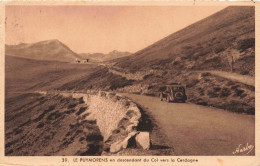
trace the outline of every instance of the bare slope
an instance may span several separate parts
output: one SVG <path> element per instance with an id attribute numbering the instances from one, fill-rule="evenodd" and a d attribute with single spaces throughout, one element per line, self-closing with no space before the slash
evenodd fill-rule
<path id="1" fill-rule="evenodd" d="M 31 90 L 35 91 L 36 90 L 46 90 L 53 89 L 57 88 L 66 83 L 76 79 L 79 79 L 88 75 L 93 72 L 97 69 L 95 65 L 78 64 L 74 64 L 62 62 L 46 61 L 35 60 L 9 56 L 6 56 L 5 63 L 5 79 L 6 91 L 7 95 L 12 92 L 18 92 Z"/>
<path id="2" fill-rule="evenodd" d="M 43 41 L 31 44 L 21 43 L 23 44 L 15 45 L 6 45 L 5 50 L 7 55 L 15 56 L 20 57 L 32 59 L 43 60 L 61 61 L 64 62 L 74 62 L 75 58 L 79 58 L 79 56 L 69 48 L 58 40 L 54 39 L 56 40 L 51 40 Z"/>
<path id="3" fill-rule="evenodd" d="M 117 62 L 116 66 L 126 69 L 129 71 L 134 72 L 139 70 L 156 69 L 178 70 L 195 70 L 213 69 L 216 70 L 229 70 L 229 59 L 230 55 L 233 55 L 235 63 L 234 64 L 234 71 L 241 74 L 254 75 L 254 58 L 255 50 L 254 52 L 255 40 L 254 7 L 228 7 L 219 12 L 185 28 L 184 29 L 172 34 L 144 49 L 137 52 L 131 56 L 119 59 Z"/>
<path id="4" fill-rule="evenodd" d="M 94 64 L 75 64 L 63 62 L 44 61 L 29 59 L 22 58 L 10 56 L 6 56 L 5 75 L 6 94 L 9 96 L 9 94 L 18 92 L 42 90 L 50 90 L 54 89 L 69 90 L 96 89 L 103 89 L 107 90 L 111 89 L 115 89 L 118 87 L 123 87 L 127 85 L 131 85 L 133 81 L 114 74 L 109 72 L 109 70 L 102 66 L 98 66 Z"/>

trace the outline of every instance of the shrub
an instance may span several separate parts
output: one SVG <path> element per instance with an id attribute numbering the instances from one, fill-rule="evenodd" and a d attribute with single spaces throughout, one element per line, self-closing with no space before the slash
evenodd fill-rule
<path id="1" fill-rule="evenodd" d="M 228 81 L 227 86 L 230 86 L 236 84 L 232 81 Z"/>
<path id="2" fill-rule="evenodd" d="M 214 92 L 218 92 L 222 89 L 220 87 L 213 87 Z"/>
<path id="3" fill-rule="evenodd" d="M 229 101 L 231 102 L 225 103 L 221 106 L 223 109 L 229 110 L 240 113 L 244 112 L 243 105 L 240 101 L 234 100 Z"/>
<path id="4" fill-rule="evenodd" d="M 244 90 L 240 89 L 235 89 L 235 94 L 238 96 L 242 96 L 240 95 L 244 93 Z"/>
<path id="5" fill-rule="evenodd" d="M 144 76 L 143 79 L 145 79 L 149 78 L 153 76 L 153 74 L 148 74 Z"/>
<path id="6" fill-rule="evenodd" d="M 239 85 L 235 85 L 230 88 L 233 90 L 234 90 L 238 88 L 239 87 L 241 87 Z"/>
<path id="7" fill-rule="evenodd" d="M 192 79 L 191 81 L 187 83 L 187 87 L 189 88 L 194 86 L 200 81 L 197 79 Z"/>
<path id="8" fill-rule="evenodd" d="M 203 73 L 202 72 L 201 76 L 210 76 L 211 74 L 207 72 Z"/>
<path id="9" fill-rule="evenodd" d="M 223 88 L 220 93 L 220 97 L 228 97 L 231 93 L 231 91 L 227 88 Z"/>
<path id="10" fill-rule="evenodd" d="M 191 49 L 193 47 L 191 46 L 187 45 L 189 46 L 184 46 L 183 49 Z"/>
<path id="11" fill-rule="evenodd" d="M 198 100 L 193 102 L 195 102 L 195 103 L 199 105 L 208 106 L 208 103 L 201 98 L 198 98 Z"/>
<path id="12" fill-rule="evenodd" d="M 196 89 L 198 90 L 200 95 L 202 96 L 205 95 L 204 92 L 205 91 L 201 88 Z"/>
<path id="13" fill-rule="evenodd" d="M 219 46 L 217 47 L 216 47 L 214 51 L 216 54 L 222 52 L 226 49 L 224 46 Z"/>
<path id="14" fill-rule="evenodd" d="M 215 98 L 219 96 L 217 93 L 211 90 L 208 90 L 207 95 L 211 98 Z"/>
<path id="15" fill-rule="evenodd" d="M 241 51 L 242 52 L 249 48 L 255 48 L 255 38 L 250 38 L 248 39 L 240 40 L 237 45 L 237 49 Z"/>
<path id="16" fill-rule="evenodd" d="M 249 71 L 243 70 L 245 71 L 241 71 L 240 74 L 245 75 L 249 75 Z"/>

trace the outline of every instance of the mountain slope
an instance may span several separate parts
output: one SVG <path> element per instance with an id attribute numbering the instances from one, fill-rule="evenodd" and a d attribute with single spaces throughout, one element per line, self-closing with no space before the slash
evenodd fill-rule
<path id="1" fill-rule="evenodd" d="M 89 64 L 87 65 L 81 65 L 70 63 L 53 61 L 49 61 L 29 59 L 21 58 L 22 57 L 5 56 L 5 80 L 6 98 L 13 93 L 26 91 L 26 92 L 30 91 L 43 90 L 50 90 L 58 88 L 64 84 L 71 81 L 75 80 L 79 80 L 86 77 L 96 70 L 99 70 L 96 65 Z"/>
<path id="2" fill-rule="evenodd" d="M 79 54 L 82 58 L 87 59 L 87 58 L 91 60 L 92 61 L 96 62 L 100 62 L 107 61 L 119 58 L 127 56 L 131 54 L 130 52 L 122 52 L 115 50 L 112 51 L 106 54 L 100 53 L 95 53 L 91 54 L 89 53 L 85 53 Z"/>
<path id="3" fill-rule="evenodd" d="M 58 40 L 54 39 L 56 40 L 51 40 L 43 41 L 31 44 L 22 43 L 18 45 L 6 45 L 5 47 L 5 51 L 6 55 L 8 55 L 32 59 L 43 60 L 50 60 L 66 62 L 74 62 L 75 58 L 79 58 L 79 56 L 65 45 Z"/>
<path id="4" fill-rule="evenodd" d="M 234 71 L 241 74 L 245 74 L 254 75 L 254 48 L 255 38 L 254 7 L 228 7 L 217 13 L 210 16 L 175 33 L 174 33 L 144 49 L 139 51 L 128 57 L 122 58 L 116 61 L 116 67 L 120 67 L 132 72 L 140 70 L 154 69 L 173 70 L 176 72 L 187 69 L 198 70 L 207 69 L 228 71 L 230 67 L 229 63 L 230 59 L 230 55 L 233 55 L 234 62 Z"/>
<path id="5" fill-rule="evenodd" d="M 132 85 L 117 89 L 117 91 L 145 94 L 158 96 L 159 92 L 169 83 L 178 82 L 186 86 L 186 92 L 189 102 L 195 103 L 200 105 L 211 106 L 236 112 L 251 114 L 255 114 L 255 88 L 253 83 L 249 85 L 246 80 L 240 81 L 243 78 L 250 78 L 254 84 L 255 67 L 255 22 L 254 7 L 245 7 L 228 7 L 219 12 L 185 28 L 155 43 L 154 44 L 127 57 L 121 58 L 113 61 L 114 65 L 110 68 L 125 75 L 135 75 L 143 78 L 135 81 Z M 233 56 L 233 72 L 231 72 L 231 66 L 232 58 Z"/>

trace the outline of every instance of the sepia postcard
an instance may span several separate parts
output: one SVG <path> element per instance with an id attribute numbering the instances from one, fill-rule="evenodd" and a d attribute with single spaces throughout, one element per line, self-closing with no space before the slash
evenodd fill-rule
<path id="1" fill-rule="evenodd" d="M 0 53 L 1 96 L 0 107 L 1 111 L 0 142 L 0 165 L 125 165 L 172 165 L 260 166 L 259 131 L 259 67 L 259 2 L 252 1 L 234 2 L 187 1 L 16 1 L 0 2 Z"/>

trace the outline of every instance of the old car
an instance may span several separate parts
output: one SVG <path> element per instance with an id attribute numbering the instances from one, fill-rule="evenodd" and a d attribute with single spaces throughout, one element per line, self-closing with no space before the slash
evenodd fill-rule
<path id="1" fill-rule="evenodd" d="M 164 99 L 168 102 L 186 102 L 187 98 L 185 90 L 185 86 L 178 84 L 174 84 L 172 85 L 166 85 L 164 89 L 160 92 L 160 100 L 163 101 Z"/>

